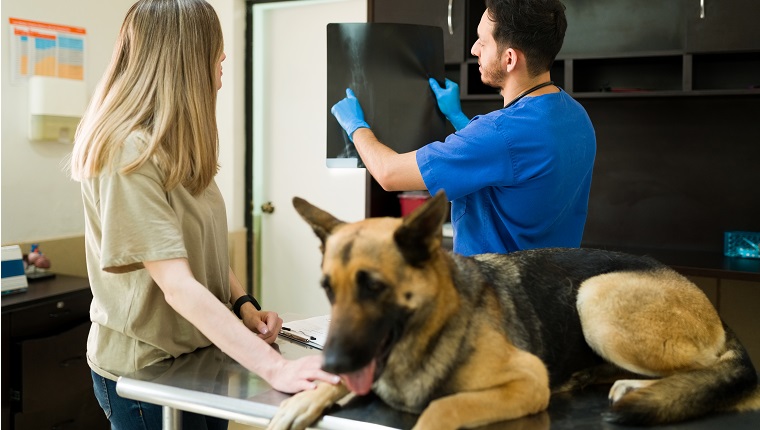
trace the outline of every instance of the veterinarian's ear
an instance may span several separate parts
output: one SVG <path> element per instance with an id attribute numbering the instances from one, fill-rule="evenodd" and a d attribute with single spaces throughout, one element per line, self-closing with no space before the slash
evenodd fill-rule
<path id="1" fill-rule="evenodd" d="M 441 245 L 442 239 L 442 227 L 448 211 L 448 201 L 443 191 L 439 191 L 433 198 L 405 218 L 402 224 L 394 233 L 394 239 L 401 253 L 409 264 L 416 267 L 421 267 Z"/>
<path id="2" fill-rule="evenodd" d="M 302 198 L 293 197 L 293 206 L 299 214 L 312 228 L 315 233 L 320 239 L 322 243 L 321 249 L 324 253 L 325 242 L 332 232 L 334 228 L 345 223 L 330 214 L 314 206 Z"/>

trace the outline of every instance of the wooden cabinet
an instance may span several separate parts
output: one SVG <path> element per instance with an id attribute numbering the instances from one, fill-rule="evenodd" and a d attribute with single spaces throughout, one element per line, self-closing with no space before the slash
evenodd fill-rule
<path id="1" fill-rule="evenodd" d="M 684 0 L 684 11 L 686 22 L 685 50 L 690 53 L 752 51 L 760 51 L 760 26 L 758 22 L 758 14 L 760 14 L 760 3 L 756 0 Z"/>
<path id="2" fill-rule="evenodd" d="M 760 369 L 760 338 L 757 334 L 760 330 L 760 321 L 757 317 L 757 309 L 760 304 L 760 281 L 741 280 L 726 278 L 718 278 L 699 276 L 686 276 L 703 290 L 716 308 L 724 321 L 735 333 L 748 351 L 755 367 Z"/>
<path id="3" fill-rule="evenodd" d="M 564 0 L 567 7 L 568 29 L 558 60 L 564 62 L 564 89 L 577 98 L 589 98 L 712 95 L 733 95 L 760 94 L 760 28 L 753 20 L 760 11 L 760 2 L 752 0 L 668 0 L 643 4 L 635 0 L 616 0 L 600 1 Z"/>
<path id="4" fill-rule="evenodd" d="M 563 46 L 552 69 L 551 76 L 555 83 L 576 98 L 620 98 L 645 97 L 760 95 L 760 27 L 755 20 L 760 14 L 760 0 L 667 0 L 643 3 L 638 0 L 565 0 L 568 27 Z M 436 25 L 443 27 L 448 77 L 459 83 L 463 101 L 500 101 L 501 97 L 496 90 L 481 83 L 476 59 L 469 54 L 470 47 L 477 38 L 476 27 L 485 8 L 484 0 L 431 0 L 409 2 L 403 0 L 370 0 L 371 20 L 377 22 L 397 22 Z"/>
<path id="5" fill-rule="evenodd" d="M 421 0 L 417 1 L 399 0 L 370 0 L 369 8 L 372 14 L 371 22 L 401 23 L 437 26 L 443 28 L 445 63 L 458 63 L 464 61 L 466 49 L 465 42 L 465 33 L 467 26 L 465 25 L 466 13 L 465 5 L 470 0 Z"/>
<path id="6" fill-rule="evenodd" d="M 760 12 L 760 2 L 753 0 L 668 0 L 642 3 L 637 0 L 565 0 L 568 28 L 563 46 L 552 69 L 552 80 L 576 98 L 614 98 L 760 94 L 760 27 L 755 21 Z M 460 84 L 462 100 L 485 101 L 502 99 L 497 91 L 481 83 L 476 59 L 468 51 L 477 38 L 476 28 L 485 6 L 483 0 L 453 0 L 453 32 L 448 29 L 447 0 L 431 0 L 407 3 L 403 0 L 371 1 L 372 19 L 378 22 L 401 22 L 434 25 L 444 27 L 447 70 L 449 77 Z"/>
<path id="7" fill-rule="evenodd" d="M 616 0 L 598 1 L 566 0 L 568 28 L 564 44 L 557 60 L 564 62 L 564 89 L 576 98 L 717 95 L 722 96 L 731 95 L 760 94 L 760 26 L 756 25 L 755 18 L 760 12 L 760 3 L 755 0 L 667 0 L 643 4 L 635 0 Z"/>
<path id="8" fill-rule="evenodd" d="M 631 246 L 680 251 L 700 251 L 722 256 L 722 233 L 727 230 L 760 230 L 759 200 L 746 197 L 757 194 L 752 186 L 760 181 L 760 171 L 755 167 L 760 151 L 755 115 L 760 107 L 760 26 L 755 22 L 760 13 L 760 0 L 664 0 L 656 2 L 633 0 L 564 0 L 568 24 L 564 45 L 551 70 L 552 80 L 579 101 L 588 112 L 597 134 L 597 153 L 584 240 L 585 245 Z M 459 83 L 463 110 L 469 118 L 503 107 L 503 100 L 496 90 L 482 84 L 476 60 L 467 51 L 476 38 L 477 22 L 485 9 L 483 0 L 465 0 L 464 61 L 445 65 L 447 77 Z M 367 215 L 398 215 L 398 204 L 393 211 L 385 208 L 394 204 L 395 196 L 388 197 L 371 179 Z M 421 20 L 420 13 L 404 15 L 397 1 L 376 0 L 369 2 L 376 18 L 389 16 L 386 6 L 392 4 L 398 20 Z M 705 7 L 704 18 L 699 17 L 701 3 Z M 432 0 L 412 3 L 436 3 Z"/>
<path id="9" fill-rule="evenodd" d="M 3 429 L 108 429 L 109 425 L 94 396 L 89 368 L 86 361 L 86 341 L 90 325 L 89 316 L 89 306 L 92 298 L 87 279 L 58 275 L 53 279 L 31 283 L 27 292 L 2 298 L 2 341 Z"/>
<path id="10" fill-rule="evenodd" d="M 660 0 L 653 2 L 643 2 L 639 0 L 605 0 L 601 1 L 577 0 L 562 0 L 566 7 L 566 15 L 568 26 L 560 55 L 565 57 L 586 56 L 677 50 L 681 48 L 683 36 L 682 0 Z"/>

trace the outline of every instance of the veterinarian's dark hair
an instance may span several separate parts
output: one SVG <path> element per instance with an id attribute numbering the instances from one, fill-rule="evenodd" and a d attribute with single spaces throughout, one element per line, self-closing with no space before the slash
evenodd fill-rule
<path id="1" fill-rule="evenodd" d="M 558 0 L 485 0 L 488 16 L 495 23 L 493 35 L 499 50 L 511 47 L 520 50 L 526 55 L 528 71 L 533 76 L 549 70 L 562 46 L 567 26 L 564 4 Z"/>

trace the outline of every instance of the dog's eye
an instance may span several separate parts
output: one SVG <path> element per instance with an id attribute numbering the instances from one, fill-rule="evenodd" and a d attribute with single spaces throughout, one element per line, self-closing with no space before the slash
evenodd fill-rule
<path id="1" fill-rule="evenodd" d="M 362 270 L 357 272 L 356 277 L 357 292 L 360 299 L 372 299 L 378 296 L 379 294 L 387 289 L 387 285 L 367 272 Z"/>
<path id="2" fill-rule="evenodd" d="M 325 292 L 330 303 L 334 303 L 334 293 L 331 284 L 330 277 L 328 276 L 324 276 L 321 281 L 321 285 Z"/>

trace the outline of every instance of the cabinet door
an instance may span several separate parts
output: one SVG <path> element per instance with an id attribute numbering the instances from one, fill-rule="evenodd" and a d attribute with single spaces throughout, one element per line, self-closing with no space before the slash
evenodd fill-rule
<path id="1" fill-rule="evenodd" d="M 663 0 L 643 2 L 639 0 L 564 0 L 568 25 L 560 56 L 588 55 L 593 56 L 662 51 L 681 50 L 683 43 L 683 23 L 682 0 Z"/>
<path id="2" fill-rule="evenodd" d="M 85 322 L 72 329 L 51 337 L 23 340 L 20 344 L 22 362 L 21 411 L 15 415 L 16 429 L 41 428 L 104 429 L 108 428 L 108 423 L 94 396 L 90 371 L 85 359 L 86 341 L 91 322 Z"/>
<path id="3" fill-rule="evenodd" d="M 687 52 L 714 52 L 760 50 L 760 25 L 757 21 L 760 14 L 760 1 L 756 0 L 686 0 L 687 25 L 686 48 Z"/>
<path id="4" fill-rule="evenodd" d="M 466 51 L 465 40 L 465 2 L 470 0 L 375 0 L 373 6 L 373 22 L 400 23 L 438 26 L 443 29 L 444 45 L 444 58 L 446 63 L 458 63 L 464 61 Z"/>

